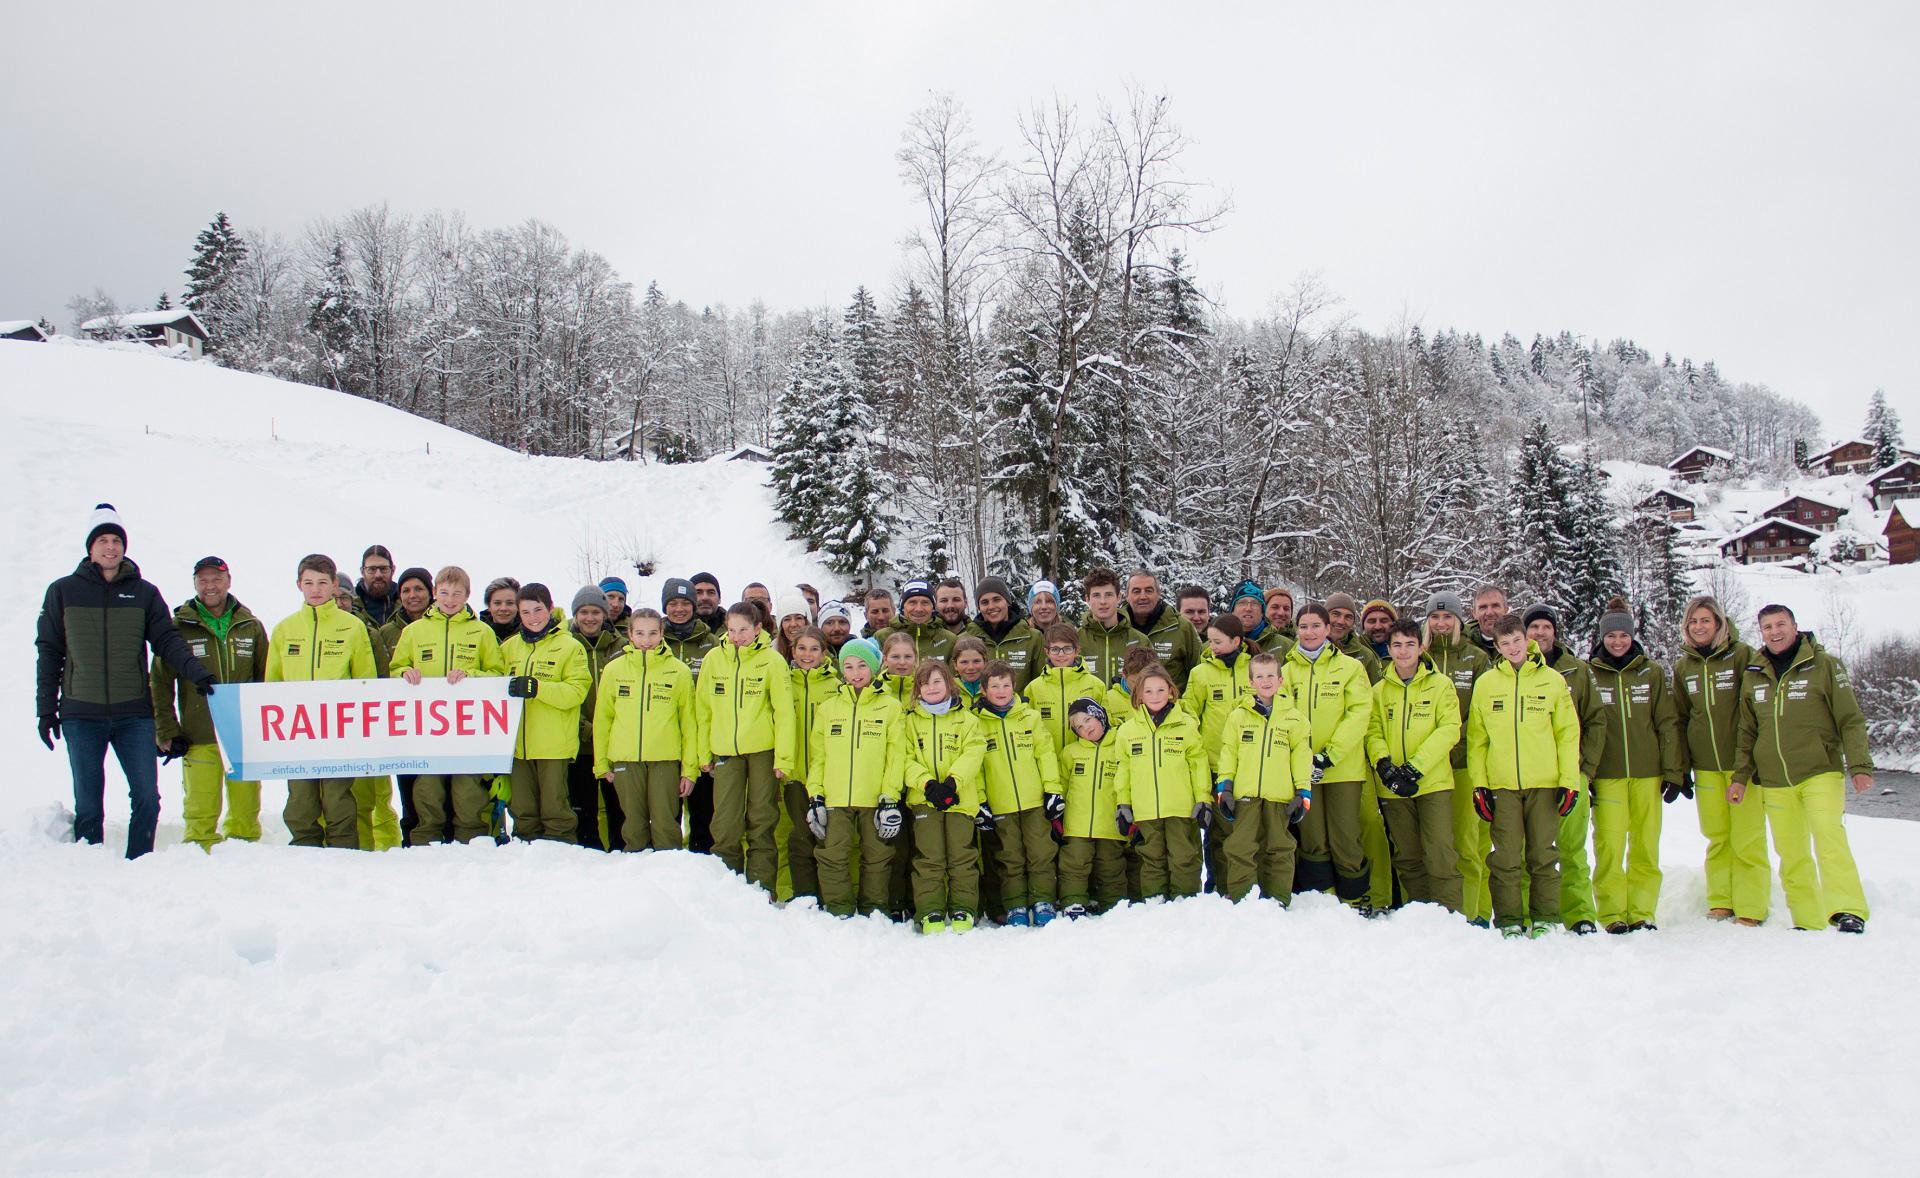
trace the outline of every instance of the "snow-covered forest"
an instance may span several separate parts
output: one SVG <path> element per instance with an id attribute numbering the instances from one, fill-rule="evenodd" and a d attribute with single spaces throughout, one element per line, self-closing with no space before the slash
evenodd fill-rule
<path id="1" fill-rule="evenodd" d="M 1232 212 L 1212 188 L 1182 168 L 1187 144 L 1166 98 L 1132 92 L 1092 109 L 1036 103 L 990 148 L 957 102 L 937 97 L 911 116 L 896 157 L 921 212 L 898 271 L 831 308 L 698 305 L 623 278 L 605 258 L 541 222 L 479 229 L 455 213 L 409 214 L 374 205 L 311 225 L 295 240 L 218 217 L 195 242 L 182 303 L 201 315 L 223 364 L 359 394 L 533 453 L 687 461 L 753 442 L 779 450 L 778 483 L 794 531 L 856 578 L 902 571 L 1061 577 L 1094 563 L 1144 564 L 1209 585 L 1284 577 L 1312 590 L 1359 587 L 1398 600 L 1496 574 L 1556 601 L 1604 600 L 1586 588 L 1624 579 L 1638 601 L 1678 593 L 1668 552 L 1603 515 L 1582 465 L 1617 458 L 1660 464 L 1695 442 L 1728 450 L 1746 470 L 1785 469 L 1821 431 L 1804 405 L 1682 355 L 1572 331 L 1497 338 L 1415 323 L 1363 329 L 1315 277 L 1273 276 L 1285 293 L 1257 316 L 1212 301 L 1184 251 L 1199 234 L 1231 233 Z M 70 305 L 76 321 L 118 309 L 99 291 Z"/>

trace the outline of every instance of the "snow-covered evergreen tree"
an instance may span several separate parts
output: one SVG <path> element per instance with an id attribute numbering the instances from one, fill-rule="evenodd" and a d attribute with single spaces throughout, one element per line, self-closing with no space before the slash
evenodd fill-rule
<path id="1" fill-rule="evenodd" d="M 361 379 L 358 358 L 365 336 L 359 293 L 348 270 L 345 243 L 336 237 L 332 243 L 320 281 L 309 301 L 307 323 L 329 385 L 337 390 L 361 394 L 366 391 Z"/>
<path id="2" fill-rule="evenodd" d="M 829 384 L 844 377 L 835 355 L 835 336 L 831 324 L 823 319 L 815 321 L 801 350 L 790 367 L 786 390 L 777 404 L 772 435 L 772 481 L 779 518 L 789 525 L 791 538 L 804 540 L 810 548 L 818 548 L 818 538 L 822 533 L 828 492 L 818 450 L 820 428 Z"/>
<path id="3" fill-rule="evenodd" d="M 155 303 L 154 309 L 157 311 L 163 311 L 173 309 L 173 304 L 168 293 L 163 290 L 159 295 Z"/>
<path id="4" fill-rule="evenodd" d="M 196 238 L 192 259 L 186 271 L 187 282 L 181 305 L 197 314 L 209 334 L 205 346 L 208 353 L 218 355 L 228 341 L 230 321 L 235 317 L 228 297 L 235 292 L 229 289 L 248 256 L 249 248 L 244 238 L 233 226 L 222 210 Z"/>
<path id="5" fill-rule="evenodd" d="M 1899 452 L 1902 440 L 1901 427 L 1897 412 L 1890 407 L 1883 389 L 1876 389 L 1871 399 L 1865 425 L 1864 439 L 1874 446 L 1874 466 L 1882 469 L 1899 461 Z"/>

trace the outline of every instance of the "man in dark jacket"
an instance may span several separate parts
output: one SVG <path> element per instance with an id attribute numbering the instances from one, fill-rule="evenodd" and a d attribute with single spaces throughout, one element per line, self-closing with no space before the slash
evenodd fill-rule
<path id="1" fill-rule="evenodd" d="M 216 678 L 196 659 L 174 625 L 159 592 L 125 556 L 127 534 L 112 504 L 98 504 L 89 520 L 85 558 L 73 573 L 49 585 L 38 621 L 36 702 L 40 737 L 50 751 L 56 738 L 65 739 L 75 785 L 75 840 L 98 844 L 103 840 L 106 749 L 111 745 L 130 786 L 131 812 L 126 854 L 131 859 L 152 851 L 158 816 L 156 729 L 149 686 L 148 646 L 203 697 L 212 693 Z"/>
<path id="2" fill-rule="evenodd" d="M 354 589 L 354 596 L 361 610 L 371 624 L 369 628 L 375 630 L 384 625 L 400 607 L 394 579 L 396 568 L 392 555 L 384 545 L 375 544 L 368 547 L 363 554 L 361 571 L 362 577 Z"/>

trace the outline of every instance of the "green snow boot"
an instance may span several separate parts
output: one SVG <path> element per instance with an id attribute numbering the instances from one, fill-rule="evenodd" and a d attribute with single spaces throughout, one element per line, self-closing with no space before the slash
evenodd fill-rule
<path id="1" fill-rule="evenodd" d="M 947 932 L 950 927 L 945 913 L 931 913 L 920 919 L 919 930 L 922 935 L 933 935 Z"/>
<path id="2" fill-rule="evenodd" d="M 963 911 L 957 911 L 948 914 L 947 931 L 954 933 L 964 933 L 972 931 L 975 926 L 975 920 L 971 913 Z"/>

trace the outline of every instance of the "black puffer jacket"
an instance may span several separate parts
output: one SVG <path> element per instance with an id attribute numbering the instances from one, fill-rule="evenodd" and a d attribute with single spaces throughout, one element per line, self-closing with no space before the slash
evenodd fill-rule
<path id="1" fill-rule="evenodd" d="M 133 560 L 123 560 L 111 584 L 92 561 L 83 559 L 74 573 L 49 585 L 38 621 L 36 712 L 41 717 L 57 715 L 63 720 L 152 715 L 147 655 L 149 645 L 172 668 L 181 680 L 196 684 L 214 677 L 194 656 L 178 631 L 158 590 L 143 579 Z"/>

